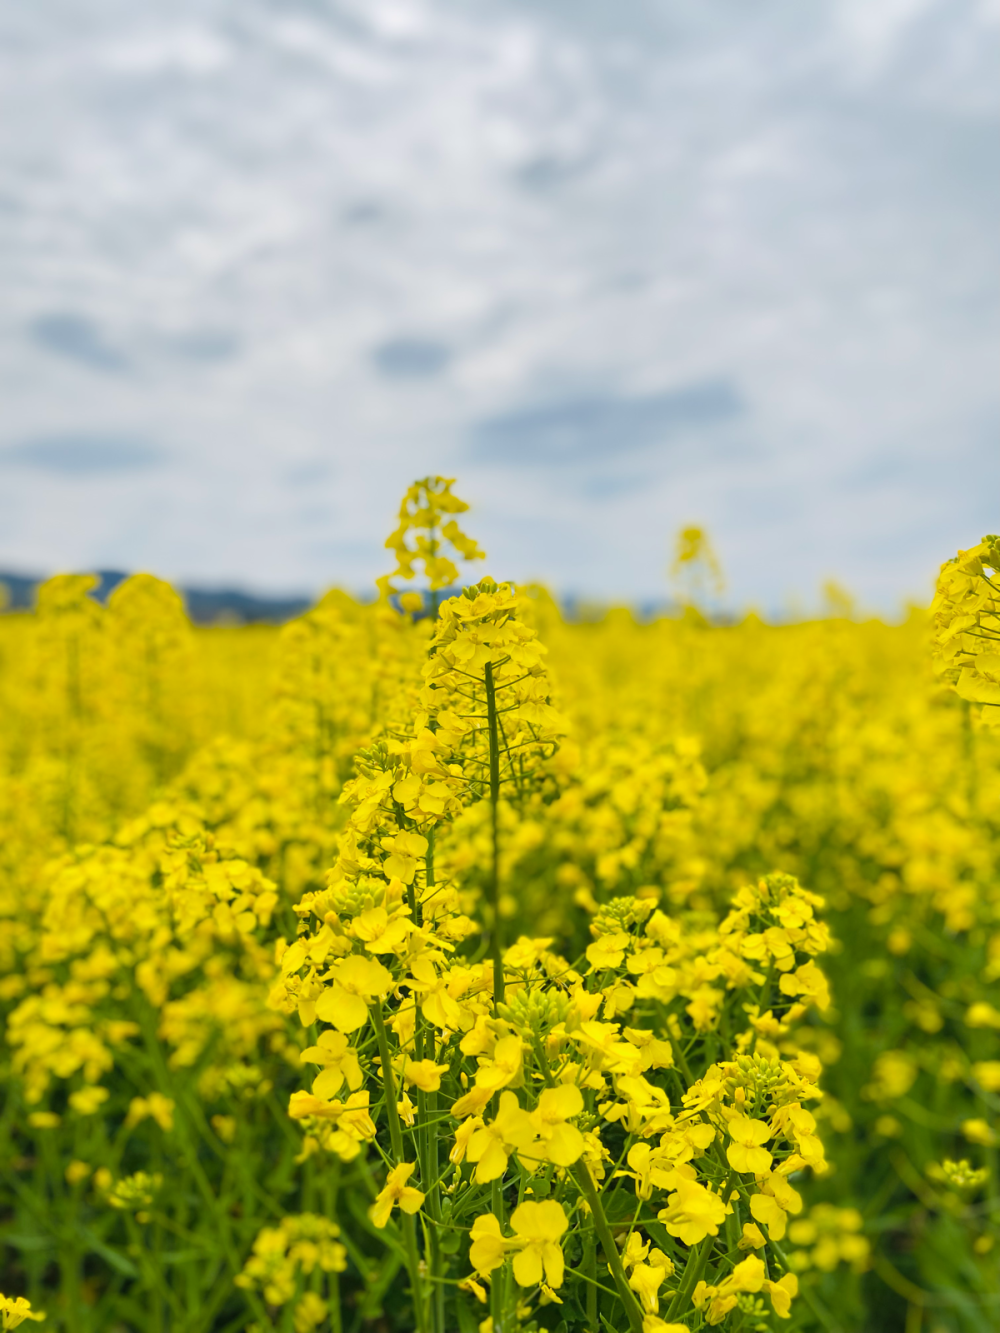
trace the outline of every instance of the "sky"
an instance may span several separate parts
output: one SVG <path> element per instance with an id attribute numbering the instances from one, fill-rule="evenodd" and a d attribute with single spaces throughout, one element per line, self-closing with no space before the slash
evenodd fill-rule
<path id="1" fill-rule="evenodd" d="M 815 601 L 824 578 L 835 577 L 875 611 L 926 598 L 939 562 L 1000 526 L 999 0 L 628 0 L 104 0 L 6 0 L 0 25 L 0 569 L 29 572 L 92 568 L 146 569 L 185 583 L 308 593 L 336 583 L 360 591 L 388 567 L 382 544 L 407 483 L 430 472 L 454 476 L 494 578 L 539 578 L 561 593 L 638 602 L 665 596 L 672 535 L 685 523 L 705 524 L 722 559 L 731 605 L 771 608 Z"/>

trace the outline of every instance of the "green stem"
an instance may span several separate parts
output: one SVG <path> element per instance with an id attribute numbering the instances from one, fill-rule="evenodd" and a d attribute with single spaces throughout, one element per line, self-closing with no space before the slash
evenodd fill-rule
<path id="1" fill-rule="evenodd" d="M 325 1210 L 330 1219 L 336 1221 L 338 1210 L 338 1199 L 341 1171 L 341 1161 L 334 1156 L 324 1174 L 323 1189 Z M 327 1275 L 327 1285 L 331 1333 L 342 1333 L 342 1317 L 339 1273 L 331 1270 Z"/>
<path id="2" fill-rule="evenodd" d="M 500 753 L 494 677 L 492 662 L 487 662 L 485 668 L 485 687 L 489 743 L 490 789 L 492 852 L 488 890 L 488 897 L 493 917 L 491 947 L 494 977 L 494 1006 L 502 1004 L 504 997 L 503 948 L 499 893 L 499 843 L 498 810 L 500 786 L 499 764 Z"/>
<path id="3" fill-rule="evenodd" d="M 436 828 L 432 825 L 428 830 L 426 835 L 428 844 L 425 856 L 425 892 L 436 885 L 435 868 L 435 840 Z"/>
<path id="4" fill-rule="evenodd" d="M 598 1291 L 596 1257 L 596 1241 L 594 1232 L 591 1230 L 586 1233 L 583 1243 L 583 1268 L 588 1280 L 586 1294 L 586 1319 L 588 1328 L 592 1330 L 598 1329 Z"/>
<path id="5" fill-rule="evenodd" d="M 382 1076 L 390 1141 L 395 1166 L 405 1161 L 401 1125 L 398 1112 L 395 1084 L 391 1063 L 387 1036 L 380 1001 L 369 1007 L 375 1029 L 382 1068 Z M 425 1333 L 426 1325 L 424 1306 L 424 1296 L 420 1279 L 420 1263 L 416 1240 L 416 1221 L 413 1215 L 403 1213 L 400 1219 L 415 1315 L 417 1333 Z"/>
<path id="6" fill-rule="evenodd" d="M 342 1333 L 342 1314 L 339 1273 L 334 1270 L 327 1274 L 328 1286 L 330 1328 L 332 1333 Z"/>
<path id="7" fill-rule="evenodd" d="M 642 1333 L 643 1313 L 636 1296 L 629 1286 L 619 1253 L 599 1196 L 585 1161 L 581 1158 L 571 1169 L 572 1173 L 589 1205 L 596 1232 L 600 1240 L 604 1255 L 626 1313 L 632 1333 Z"/>
<path id="8" fill-rule="evenodd" d="M 665 1318 L 668 1323 L 685 1308 L 695 1287 L 700 1279 L 714 1245 L 714 1237 L 705 1236 L 692 1263 L 690 1251 L 682 1282 L 665 1314 Z"/>
<path id="9" fill-rule="evenodd" d="M 440 1246 L 439 1226 L 442 1221 L 440 1190 L 438 1179 L 439 1160 L 436 1122 L 437 1094 L 418 1091 L 418 1107 L 417 1118 L 421 1176 L 427 1193 L 426 1210 L 431 1224 L 426 1234 L 428 1266 L 431 1285 L 430 1290 L 431 1312 L 430 1327 L 433 1333 L 445 1333 L 444 1322 L 445 1286 L 442 1281 L 442 1258 Z"/>
<path id="10" fill-rule="evenodd" d="M 505 1280 L 508 1266 L 506 1259 L 501 1268 L 492 1274 L 490 1292 L 490 1309 L 493 1333 L 507 1333 L 505 1322 L 506 1304 L 505 1297 L 507 1284 Z M 500 1223 L 501 1234 L 505 1229 L 504 1205 L 501 1179 L 494 1179 L 491 1186 L 491 1211 Z"/>

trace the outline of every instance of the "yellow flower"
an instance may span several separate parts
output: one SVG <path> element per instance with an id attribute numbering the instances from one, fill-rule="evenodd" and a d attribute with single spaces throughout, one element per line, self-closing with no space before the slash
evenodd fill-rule
<path id="1" fill-rule="evenodd" d="M 356 1052 L 343 1032 L 326 1029 L 319 1035 L 316 1045 L 304 1049 L 299 1057 L 301 1062 L 319 1064 L 324 1066 L 311 1085 L 313 1094 L 321 1099 L 329 1099 L 337 1094 L 345 1081 L 350 1091 L 356 1091 L 362 1084 L 363 1076 Z"/>
<path id="2" fill-rule="evenodd" d="M 755 1255 L 751 1255 L 735 1266 L 725 1279 L 716 1285 L 711 1285 L 703 1280 L 698 1283 L 692 1295 L 692 1301 L 696 1309 L 702 1310 L 707 1306 L 707 1323 L 718 1324 L 737 1304 L 739 1294 L 752 1294 L 761 1290 L 765 1284 L 767 1270 L 762 1260 Z"/>
<path id="3" fill-rule="evenodd" d="M 383 871 L 387 877 L 397 878 L 407 885 L 413 884 L 419 860 L 427 855 L 428 839 L 421 834 L 412 832 L 400 832 L 392 837 L 382 839 L 382 845 L 391 852 L 383 864 Z"/>
<path id="4" fill-rule="evenodd" d="M 524 1202 L 514 1212 L 511 1218 L 511 1226 L 521 1247 L 514 1257 L 513 1268 L 515 1280 L 522 1287 L 536 1286 L 544 1278 L 549 1287 L 555 1289 L 563 1285 L 564 1261 L 560 1240 L 569 1225 L 561 1204 L 554 1200 L 545 1200 L 541 1202 Z"/>
<path id="5" fill-rule="evenodd" d="M 740 1250 L 759 1249 L 765 1246 L 767 1242 L 765 1237 L 755 1223 L 743 1223 L 741 1239 L 737 1243 Z"/>
<path id="6" fill-rule="evenodd" d="M 793 1103 L 779 1109 L 771 1119 L 776 1131 L 783 1129 L 788 1136 L 793 1139 L 803 1161 L 817 1171 L 825 1170 L 825 1153 L 822 1141 L 815 1133 L 816 1125 L 815 1117 L 798 1103 Z"/>
<path id="7" fill-rule="evenodd" d="M 650 1199 L 654 1188 L 668 1190 L 674 1189 L 681 1178 L 694 1178 L 694 1170 L 662 1148 L 655 1149 L 647 1142 L 632 1145 L 627 1155 L 627 1163 L 632 1169 L 631 1173 L 622 1172 L 623 1175 L 631 1174 L 636 1183 L 636 1194 L 639 1199 Z"/>
<path id="8" fill-rule="evenodd" d="M 469 1144 L 474 1134 L 483 1127 L 482 1117 L 474 1116 L 466 1119 L 459 1125 L 454 1135 L 454 1142 L 449 1154 L 449 1159 L 453 1164 L 458 1165 L 464 1161 Z"/>
<path id="9" fill-rule="evenodd" d="M 515 1234 L 508 1239 L 503 1236 L 499 1221 L 492 1213 L 478 1217 L 473 1224 L 471 1235 L 470 1261 L 477 1273 L 484 1277 L 501 1265 L 508 1250 L 516 1251 L 513 1268 L 515 1279 L 521 1287 L 538 1286 L 544 1279 L 549 1288 L 558 1288 L 563 1281 L 564 1263 L 560 1240 L 569 1225 L 561 1204 L 551 1199 L 540 1202 L 529 1201 L 521 1204 L 511 1216 L 511 1226 Z"/>
<path id="10" fill-rule="evenodd" d="M 425 957 L 417 957 L 410 963 L 410 976 L 406 982 L 419 997 L 421 1013 L 430 1022 L 443 1031 L 456 1031 L 462 1024 L 463 1010 L 449 990 L 449 977 L 439 976 L 432 961 Z"/>
<path id="11" fill-rule="evenodd" d="M 323 990 L 315 1005 L 316 1015 L 325 1022 L 329 1022 L 342 1033 L 355 1031 L 368 1021 L 368 1004 L 376 997 L 389 991 L 393 984 L 392 976 L 384 966 L 375 960 L 358 955 L 353 955 L 337 963 L 331 970 L 332 984 Z"/>
<path id="12" fill-rule="evenodd" d="M 476 1218 L 471 1229 L 470 1263 L 480 1276 L 487 1276 L 496 1268 L 502 1265 L 506 1250 L 512 1244 L 503 1237 L 499 1220 L 491 1213 Z"/>
<path id="13" fill-rule="evenodd" d="M 650 1249 L 650 1241 L 643 1241 L 640 1231 L 633 1231 L 629 1233 L 621 1258 L 623 1265 L 626 1270 L 646 1259 Z"/>
<path id="14" fill-rule="evenodd" d="M 351 931 L 356 938 L 362 941 L 367 953 L 392 953 L 404 948 L 407 937 L 415 928 L 408 917 L 398 910 L 390 915 L 384 906 L 379 905 L 359 914 L 351 924 Z"/>
<path id="15" fill-rule="evenodd" d="M 761 1288 L 769 1294 L 775 1313 L 781 1318 L 789 1318 L 792 1300 L 798 1293 L 799 1285 L 797 1276 L 793 1273 L 787 1273 L 777 1281 L 766 1281 Z"/>
<path id="16" fill-rule="evenodd" d="M 492 1058 L 482 1061 L 476 1074 L 475 1087 L 455 1102 L 451 1114 L 457 1118 L 480 1111 L 487 1103 L 494 1092 L 518 1079 L 521 1073 L 523 1058 L 523 1044 L 519 1036 L 509 1035 L 497 1041 Z"/>
<path id="17" fill-rule="evenodd" d="M 460 528 L 456 519 L 444 517 L 465 512 L 469 505 L 450 492 L 455 480 L 434 475 L 421 479 L 407 489 L 399 511 L 399 524 L 384 544 L 396 557 L 396 568 L 392 573 L 375 580 L 385 598 L 396 591 L 392 579 L 399 577 L 412 580 L 416 572 L 415 563 L 421 563 L 433 594 L 454 584 L 459 577 L 455 559 L 470 561 L 484 558 L 484 552 Z M 423 607 L 423 597 L 416 593 L 406 593 L 399 599 L 403 610 L 415 611 Z M 415 541 L 412 547 L 407 544 L 407 537 L 412 534 Z M 451 557 L 445 553 L 446 544 L 451 548 Z"/>
<path id="18" fill-rule="evenodd" d="M 779 988 L 783 994 L 801 997 L 805 1001 L 809 1001 L 822 1011 L 828 1010 L 831 1000 L 828 980 L 821 969 L 811 960 L 792 972 L 787 972 L 780 978 Z"/>
<path id="19" fill-rule="evenodd" d="M 969 1141 L 987 1147 L 993 1146 L 998 1142 L 997 1135 L 985 1119 L 978 1118 L 964 1120 L 961 1127 L 964 1137 Z"/>
<path id="20" fill-rule="evenodd" d="M 23 1297 L 7 1297 L 0 1293 L 0 1319 L 2 1319 L 2 1329 L 7 1330 L 16 1328 L 26 1320 L 41 1321 L 45 1319 L 45 1313 L 33 1311 L 29 1301 Z"/>
<path id="21" fill-rule="evenodd" d="M 315 1292 L 307 1291 L 302 1296 L 295 1306 L 293 1314 L 293 1327 L 296 1333 L 311 1333 L 326 1319 L 329 1307 L 327 1302 Z"/>
<path id="22" fill-rule="evenodd" d="M 472 1277 L 469 1277 L 462 1280 L 458 1283 L 458 1289 L 462 1291 L 466 1291 L 473 1295 L 480 1304 L 485 1304 L 487 1300 L 487 1293 L 485 1288 Z"/>
<path id="23" fill-rule="evenodd" d="M 965 1014 L 965 1023 L 970 1027 L 978 1028 L 985 1027 L 1000 1028 L 1000 1011 L 987 1002 L 981 1001 L 971 1005 Z"/>
<path id="24" fill-rule="evenodd" d="M 416 1061 L 404 1055 L 393 1060 L 393 1067 L 398 1076 L 402 1078 L 408 1086 L 414 1086 L 425 1092 L 439 1091 L 441 1084 L 441 1075 L 448 1071 L 448 1064 L 438 1064 L 428 1059 Z"/>
<path id="25" fill-rule="evenodd" d="M 99 1086 L 88 1086 L 70 1094 L 68 1101 L 73 1110 L 84 1117 L 94 1114 L 107 1099 L 109 1095 L 107 1088 Z"/>
<path id="26" fill-rule="evenodd" d="M 125 1126 L 132 1128 L 146 1118 L 153 1118 L 164 1132 L 172 1131 L 175 1104 L 174 1100 L 154 1091 L 147 1097 L 136 1097 L 131 1100 Z"/>
<path id="27" fill-rule="evenodd" d="M 989 1092 L 1000 1092 L 1000 1060 L 975 1062 L 972 1066 L 972 1073 L 984 1089 Z"/>
<path id="28" fill-rule="evenodd" d="M 754 1194 L 750 1200 L 750 1209 L 753 1216 L 757 1221 L 765 1225 L 771 1238 L 775 1240 L 780 1240 L 784 1237 L 787 1221 L 787 1215 L 774 1198 L 765 1194 Z"/>
<path id="29" fill-rule="evenodd" d="M 772 1136 L 771 1126 L 765 1121 L 751 1119 L 744 1114 L 738 1112 L 729 1119 L 726 1129 L 732 1141 L 727 1149 L 727 1159 L 734 1170 L 743 1173 L 762 1174 L 769 1171 L 773 1160 L 771 1153 L 761 1146 Z"/>
<path id="30" fill-rule="evenodd" d="M 387 1225 L 393 1208 L 396 1203 L 406 1213 L 413 1214 L 419 1211 L 423 1204 L 425 1197 L 424 1193 L 406 1183 L 415 1169 L 415 1163 L 401 1163 L 390 1170 L 385 1184 L 368 1211 L 370 1219 L 375 1227 L 382 1229 Z"/>
<path id="31" fill-rule="evenodd" d="M 619 931 L 610 933 L 599 938 L 586 948 L 586 956 L 595 972 L 619 967 L 624 957 L 624 953 L 632 938 L 628 932 Z"/>
<path id="32" fill-rule="evenodd" d="M 123 1210 L 143 1209 L 150 1204 L 162 1185 L 163 1175 L 158 1173 L 152 1175 L 141 1171 L 125 1177 L 113 1184 L 108 1193 L 108 1202 L 112 1207 Z M 138 1221 L 145 1220 L 142 1214 L 137 1214 Z"/>
<path id="33" fill-rule="evenodd" d="M 766 1278 L 767 1270 L 762 1260 L 757 1255 L 748 1255 L 748 1257 L 735 1266 L 731 1272 L 721 1285 L 733 1290 L 743 1293 L 753 1293 L 760 1290 L 762 1285 Z"/>
<path id="34" fill-rule="evenodd" d="M 491 1123 L 479 1127 L 468 1139 L 467 1152 L 469 1161 L 476 1163 L 474 1178 L 477 1183 L 486 1183 L 500 1177 L 506 1169 L 510 1152 L 516 1149 L 527 1149 L 535 1140 L 535 1119 L 521 1108 L 515 1093 L 506 1090 L 500 1097 L 497 1115 Z"/>
<path id="35" fill-rule="evenodd" d="M 645 1312 L 655 1314 L 659 1312 L 659 1290 L 665 1280 L 671 1275 L 674 1266 L 668 1262 L 669 1266 L 642 1262 L 635 1264 L 629 1279 L 629 1286 L 636 1293 Z M 657 1249 L 653 1254 L 666 1259 Z"/>
<path id="36" fill-rule="evenodd" d="M 345 1160 L 351 1160 L 359 1154 L 361 1142 L 374 1140 L 376 1129 L 369 1112 L 369 1094 L 366 1089 L 350 1094 L 346 1101 L 321 1099 L 302 1090 L 290 1095 L 288 1113 L 290 1118 L 300 1120 L 314 1119 L 325 1124 L 324 1146 Z"/>
<path id="37" fill-rule="evenodd" d="M 583 1135 L 576 1127 L 567 1123 L 569 1119 L 582 1113 L 584 1106 L 582 1095 L 578 1087 L 572 1084 L 563 1084 L 557 1087 L 545 1089 L 541 1094 L 531 1119 L 538 1137 L 538 1143 L 544 1160 L 563 1167 L 571 1165 L 583 1154 L 585 1146 Z"/>
<path id="38" fill-rule="evenodd" d="M 876 1059 L 873 1068 L 873 1080 L 862 1091 L 862 1095 L 877 1100 L 889 1100 L 904 1096 L 912 1086 L 919 1071 L 916 1062 L 909 1053 L 899 1050 L 883 1051 Z"/>
<path id="39" fill-rule="evenodd" d="M 693 1180 L 679 1179 L 668 1201 L 668 1206 L 658 1213 L 658 1218 L 665 1223 L 668 1232 L 690 1246 L 698 1243 L 708 1235 L 716 1235 L 726 1215 L 726 1208 L 720 1197 Z"/>
<path id="40" fill-rule="evenodd" d="M 29 1126 L 36 1129 L 53 1129 L 58 1127 L 61 1123 L 61 1118 L 58 1114 L 47 1111 L 37 1111 L 29 1114 L 28 1119 Z"/>
<path id="41" fill-rule="evenodd" d="M 234 1117 L 221 1115 L 216 1115 L 211 1118 L 212 1127 L 221 1140 L 226 1143 L 232 1143 L 235 1139 L 238 1126 Z"/>

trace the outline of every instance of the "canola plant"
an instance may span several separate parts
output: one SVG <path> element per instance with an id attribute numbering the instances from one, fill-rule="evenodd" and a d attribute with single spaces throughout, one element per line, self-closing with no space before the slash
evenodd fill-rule
<path id="1" fill-rule="evenodd" d="M 993 536 L 943 566 L 933 607 L 893 626 L 839 615 L 800 624 L 711 624 L 694 603 L 720 573 L 703 533 L 681 533 L 675 569 L 688 598 L 683 615 L 639 623 L 624 609 L 568 623 L 546 592 L 460 574 L 484 554 L 458 524 L 467 507 L 444 478 L 426 478 L 408 491 L 388 545 L 397 565 L 368 605 L 335 590 L 286 628 L 192 629 L 175 592 L 147 574 L 128 579 L 101 608 L 87 576 L 60 576 L 42 587 L 35 612 L 0 619 L 0 912 L 2 1328 L 33 1321 L 71 1333 L 454 1333 L 675 1333 L 825 1330 L 829 1333 L 992 1333 L 1000 1324 L 1000 999 L 999 831 L 1000 541 Z"/>

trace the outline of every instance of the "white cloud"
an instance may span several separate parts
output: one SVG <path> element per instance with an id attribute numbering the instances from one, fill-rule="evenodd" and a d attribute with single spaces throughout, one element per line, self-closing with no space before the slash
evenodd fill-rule
<path id="1" fill-rule="evenodd" d="M 0 375 L 6 406 L 0 453 L 40 438 L 151 440 L 170 466 L 87 481 L 5 467 L 0 488 L 0 565 L 147 564 L 171 575 L 289 587 L 365 581 L 380 569 L 382 534 L 405 482 L 426 470 L 456 471 L 478 508 L 494 574 L 541 575 L 561 587 L 647 596 L 659 589 L 669 529 L 695 516 L 711 522 L 734 563 L 734 595 L 766 603 L 835 573 L 885 602 L 923 587 L 935 562 L 990 524 L 987 496 L 1000 467 L 996 427 L 996 6 L 965 0 L 842 0 L 832 5 L 512 3 L 177 0 L 134 7 L 123 0 L 44 0 L 6 13 L 0 59 L 0 277 L 7 295 L 0 321 Z M 605 405 L 585 459 L 529 469 L 481 447 L 483 422 L 546 419 L 571 424 L 587 402 Z M 743 405 L 740 421 L 617 451 L 613 431 L 647 419 L 644 406 L 703 384 L 730 384 Z M 307 506 L 288 474 L 312 475 Z"/>

